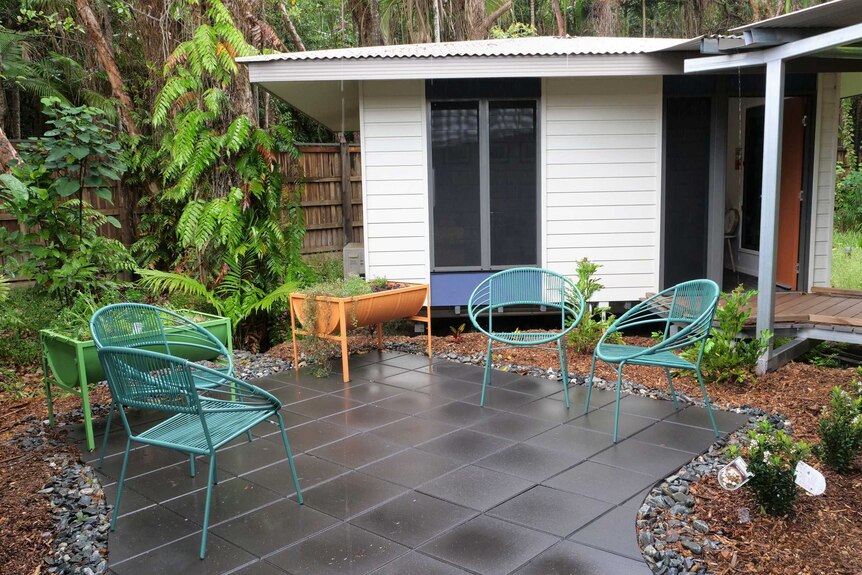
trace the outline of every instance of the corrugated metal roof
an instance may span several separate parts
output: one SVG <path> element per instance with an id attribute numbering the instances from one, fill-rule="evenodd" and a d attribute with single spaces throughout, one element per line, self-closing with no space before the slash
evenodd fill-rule
<path id="1" fill-rule="evenodd" d="M 790 13 L 732 29 L 731 32 L 741 32 L 754 28 L 774 29 L 781 28 L 818 28 L 822 29 L 839 28 L 862 23 L 862 0 L 833 0 L 828 2 Z"/>
<path id="2" fill-rule="evenodd" d="M 239 62 L 261 62 L 277 60 L 317 60 L 362 59 L 474 57 L 538 56 L 601 55 L 620 55 L 691 49 L 691 41 L 683 39 L 655 38 L 577 37 L 530 37 L 525 38 L 399 45 L 338 49 L 285 53 L 239 58 Z"/>

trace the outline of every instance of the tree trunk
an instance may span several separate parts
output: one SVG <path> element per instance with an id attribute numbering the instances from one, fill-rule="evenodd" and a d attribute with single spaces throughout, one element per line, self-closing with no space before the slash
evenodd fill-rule
<path id="1" fill-rule="evenodd" d="M 484 20 L 481 27 L 481 37 L 485 37 L 488 31 L 496 21 L 499 18 L 512 7 L 512 0 L 509 0 L 502 5 Z"/>
<path id="2" fill-rule="evenodd" d="M 20 95 L 20 89 L 17 85 L 12 87 L 11 96 L 9 106 L 10 131 L 12 139 L 21 139 L 21 117 L 20 113 L 21 109 Z"/>
<path id="3" fill-rule="evenodd" d="M 105 39 L 97 19 L 87 0 L 76 0 L 76 6 L 80 20 L 86 30 L 90 41 L 95 48 L 99 60 L 108 77 L 112 90 L 112 94 L 118 101 L 118 111 L 121 119 L 128 133 L 134 136 L 139 135 L 140 132 L 132 115 L 133 106 L 130 98 L 127 93 L 113 53 Z"/>
<path id="4" fill-rule="evenodd" d="M 440 0 L 432 0 L 433 4 L 434 33 L 434 42 L 438 44 L 441 40 L 441 19 Z"/>
<path id="5" fill-rule="evenodd" d="M 552 5 L 556 20 L 558 33 L 559 36 L 562 37 L 566 36 L 566 24 L 562 12 L 559 0 L 552 0 Z"/>
<path id="6" fill-rule="evenodd" d="M 20 161 L 20 156 L 18 155 L 17 151 L 6 136 L 5 131 L 4 132 L 1 125 L 0 128 L 0 171 L 4 173 L 9 171 L 10 163 Z"/>
<path id="7" fill-rule="evenodd" d="M 383 39 L 381 31 L 380 19 L 379 2 L 378 0 L 367 0 L 368 6 L 369 28 L 369 37 L 371 42 L 376 46 L 383 45 Z"/>
<path id="8" fill-rule="evenodd" d="M 283 0 L 279 4 L 280 6 L 282 19 L 292 39 L 297 51 L 306 51 L 306 48 L 293 23 L 286 6 Z"/>
<path id="9" fill-rule="evenodd" d="M 7 116 L 8 110 L 7 101 L 5 95 L 5 86 L 3 82 L 2 76 L 0 76 L 0 129 L 5 129 L 5 121 Z M 2 69 L 2 55 L 0 55 L 0 69 Z"/>
<path id="10" fill-rule="evenodd" d="M 465 0 L 464 5 L 467 36 L 467 40 L 478 40 L 484 38 L 484 30 L 482 30 L 482 24 L 485 19 L 485 4 L 484 0 Z"/>
<path id="11" fill-rule="evenodd" d="M 530 26 L 535 30 L 536 23 L 535 20 L 535 0 L 530 0 Z"/>

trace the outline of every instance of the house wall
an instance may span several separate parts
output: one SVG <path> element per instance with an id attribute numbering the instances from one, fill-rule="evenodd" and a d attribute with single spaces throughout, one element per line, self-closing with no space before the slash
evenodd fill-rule
<path id="1" fill-rule="evenodd" d="M 426 125 L 424 81 L 364 81 L 360 87 L 360 128 L 362 151 L 363 195 L 363 214 L 365 225 L 365 256 L 367 277 L 385 277 L 391 280 L 421 282 L 428 282 L 430 269 L 428 195 L 428 156 L 426 146 Z"/>
<path id="2" fill-rule="evenodd" d="M 542 265 L 565 275 L 575 275 L 577 261 L 585 257 L 602 265 L 597 275 L 605 288 L 596 296 L 596 301 L 635 301 L 658 288 L 659 254 L 662 99 L 661 76 L 647 77 L 583 78 L 550 78 L 544 80 L 542 96 L 543 216 Z"/>
<path id="3" fill-rule="evenodd" d="M 809 275 L 810 287 L 831 287 L 832 249 L 832 235 L 834 222 L 835 170 L 837 155 L 840 100 L 840 83 L 838 74 L 831 73 L 818 75 L 818 94 L 816 126 L 814 167 L 812 229 L 811 238 L 812 242 Z"/>

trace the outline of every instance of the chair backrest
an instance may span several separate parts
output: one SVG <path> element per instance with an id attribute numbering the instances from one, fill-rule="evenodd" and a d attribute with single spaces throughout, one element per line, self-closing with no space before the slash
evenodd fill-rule
<path id="1" fill-rule="evenodd" d="M 720 296 L 720 289 L 716 283 L 707 279 L 700 279 L 684 282 L 667 289 L 643 303 L 651 307 L 655 314 L 667 320 L 664 336 L 668 337 L 671 325 L 682 326 L 686 331 L 685 336 L 669 348 L 682 347 L 708 336 Z"/>
<path id="2" fill-rule="evenodd" d="M 484 279 L 473 291 L 468 302 L 468 314 L 472 322 L 479 328 L 478 321 L 480 317 L 487 317 L 490 331 L 494 312 L 499 308 L 518 306 L 528 306 L 552 308 L 560 311 L 561 327 L 565 327 L 566 320 L 574 318 L 574 324 L 579 322 L 584 310 L 583 296 L 571 280 L 562 275 L 552 271 L 540 268 L 519 267 L 498 272 Z"/>
<path id="3" fill-rule="evenodd" d="M 149 350 L 167 354 L 178 355 L 179 348 L 195 348 L 194 359 L 214 359 L 221 355 L 229 358 L 229 352 L 220 341 L 206 330 L 189 319 L 169 310 L 145 304 L 133 303 L 118 303 L 101 308 L 93 316 L 90 323 L 91 331 L 97 348 L 106 347 L 123 347 Z"/>
<path id="4" fill-rule="evenodd" d="M 198 395 L 189 362 L 183 359 L 146 350 L 108 346 L 98 349 L 99 358 L 105 372 L 113 400 L 118 404 L 123 406 L 174 413 L 200 413 L 201 409 Z"/>

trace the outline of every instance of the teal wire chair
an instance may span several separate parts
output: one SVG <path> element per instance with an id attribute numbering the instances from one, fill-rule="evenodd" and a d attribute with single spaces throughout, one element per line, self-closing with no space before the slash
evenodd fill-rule
<path id="1" fill-rule="evenodd" d="M 567 408 L 570 404 L 568 393 L 568 376 L 566 346 L 566 335 L 580 323 L 585 308 L 582 294 L 568 278 L 546 269 L 521 267 L 495 273 L 481 282 L 472 293 L 468 302 L 468 315 L 474 327 L 488 337 L 488 342 L 480 405 L 484 406 L 486 388 L 491 382 L 492 350 L 524 346 L 538 346 L 545 349 L 556 349 L 560 362 L 564 394 Z M 541 311 L 552 310 L 559 313 L 560 331 L 549 331 L 509 332 L 495 330 L 494 318 L 502 309 L 523 306 Z"/>
<path id="2" fill-rule="evenodd" d="M 234 371 L 231 351 L 215 336 L 199 325 L 178 313 L 151 305 L 136 303 L 120 303 L 106 306 L 98 310 L 91 319 L 90 327 L 97 350 L 107 346 L 147 350 L 196 360 L 208 360 L 213 369 L 227 376 L 234 375 Z M 98 465 L 102 466 L 115 407 L 112 403 L 108 415 Z M 205 388 L 212 385 L 207 376 L 200 377 L 196 365 L 192 370 L 192 376 L 198 388 Z M 229 346 L 231 339 L 229 332 L 226 337 Z"/>
<path id="3" fill-rule="evenodd" d="M 692 280 L 669 288 L 643 301 L 629 310 L 615 321 L 602 336 L 595 349 L 589 379 L 589 389 L 585 406 L 585 414 L 589 409 L 592 384 L 597 359 L 608 363 L 617 373 L 614 430 L 613 442 L 617 443 L 620 403 L 620 392 L 623 368 L 626 364 L 664 367 L 675 408 L 679 409 L 678 399 L 673 386 L 671 370 L 692 370 L 696 373 L 715 436 L 719 434 L 701 372 L 701 362 L 719 298 L 719 289 L 716 283 L 710 280 Z M 651 325 L 656 325 L 661 329 L 662 337 L 660 342 L 650 347 L 633 346 L 607 343 L 609 337 L 628 328 Z M 701 346 L 693 363 L 672 352 L 694 345 Z"/>
<path id="4" fill-rule="evenodd" d="M 209 457 L 209 470 L 200 554 L 201 560 L 205 557 L 212 489 L 217 480 L 216 450 L 265 420 L 275 417 L 279 426 L 299 504 L 303 500 L 289 443 L 280 411 L 282 402 L 262 389 L 219 371 L 191 363 L 187 360 L 147 350 L 103 346 L 98 352 L 111 392 L 127 434 L 127 439 L 111 525 L 112 532 L 116 527 L 130 450 L 132 442 L 172 449 L 189 454 L 194 476 L 194 456 L 205 455 Z M 124 409 L 129 407 L 159 411 L 168 414 L 168 418 L 139 433 L 132 432 Z M 205 380 L 208 384 L 205 390 L 200 390 L 199 383 Z"/>

